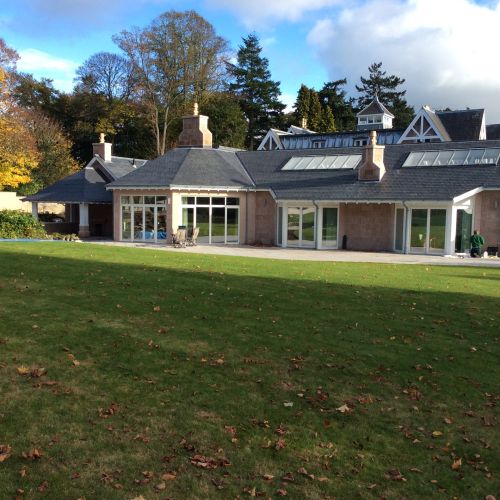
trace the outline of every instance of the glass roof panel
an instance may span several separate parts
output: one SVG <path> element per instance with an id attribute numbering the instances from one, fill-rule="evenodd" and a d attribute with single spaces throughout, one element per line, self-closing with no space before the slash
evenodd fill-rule
<path id="1" fill-rule="evenodd" d="M 355 155 L 341 155 L 319 156 L 291 157 L 281 170 L 327 170 L 350 169 L 354 169 L 359 163 L 361 161 L 362 155 L 359 154 Z"/>
<path id="2" fill-rule="evenodd" d="M 452 150 L 432 151 L 423 151 L 410 153 L 403 164 L 403 167 L 428 166 L 449 166 L 472 165 L 497 165 L 500 158 L 500 148 L 475 148 L 473 149 Z"/>

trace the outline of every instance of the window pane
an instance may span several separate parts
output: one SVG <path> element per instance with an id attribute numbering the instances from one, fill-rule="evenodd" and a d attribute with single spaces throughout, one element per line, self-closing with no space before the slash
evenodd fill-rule
<path id="1" fill-rule="evenodd" d="M 209 207 L 196 207 L 196 225 L 199 229 L 199 236 L 198 241 L 201 243 L 209 243 Z"/>
<path id="2" fill-rule="evenodd" d="M 455 151 L 451 160 L 450 161 L 450 165 L 461 165 L 465 164 L 464 162 L 469 152 L 468 150 L 459 150 Z"/>
<path id="3" fill-rule="evenodd" d="M 121 196 L 121 204 L 130 204 L 130 196 Z"/>
<path id="4" fill-rule="evenodd" d="M 421 253 L 425 252 L 425 248 L 427 235 L 427 209 L 412 209 L 411 234 L 411 251 Z"/>
<path id="5" fill-rule="evenodd" d="M 225 198 L 221 197 L 213 197 L 211 198 L 212 202 L 212 205 L 225 205 Z"/>
<path id="6" fill-rule="evenodd" d="M 433 151 L 435 152 L 425 152 L 422 158 L 419 163 L 419 166 L 429 166 L 433 164 L 438 155 L 438 152 Z"/>
<path id="7" fill-rule="evenodd" d="M 155 234 L 154 215 L 155 207 L 145 207 L 145 230 L 144 232 L 146 241 L 147 240 L 151 240 L 155 239 Z"/>
<path id="8" fill-rule="evenodd" d="M 201 205 L 209 205 L 210 203 L 210 198 L 208 197 L 197 197 L 196 200 L 196 204 Z"/>
<path id="9" fill-rule="evenodd" d="M 302 246 L 307 247 L 315 247 L 315 208 L 302 208 Z"/>
<path id="10" fill-rule="evenodd" d="M 471 165 L 479 164 L 484 153 L 484 150 L 471 150 L 466 160 L 466 164 Z"/>
<path id="11" fill-rule="evenodd" d="M 445 246 L 445 239 L 446 217 L 446 209 L 430 209 L 430 223 L 429 246 L 429 253 L 443 253 Z"/>
<path id="12" fill-rule="evenodd" d="M 496 165 L 498 161 L 500 150 L 498 149 L 486 149 L 485 153 L 483 157 L 482 162 L 484 164 L 492 164 Z"/>
<path id="13" fill-rule="evenodd" d="M 300 214 L 301 208 L 288 208 L 288 215 L 287 220 L 288 224 L 287 229 L 287 246 L 298 246 L 300 241 Z"/>
<path id="14" fill-rule="evenodd" d="M 323 214 L 322 237 L 322 245 L 325 247 L 337 247 L 337 208 L 323 208 Z"/>
<path id="15" fill-rule="evenodd" d="M 132 236 L 132 219 L 131 210 L 130 206 L 122 206 L 122 240 L 130 240 Z"/>
<path id="16" fill-rule="evenodd" d="M 417 166 L 423 156 L 423 153 L 419 152 L 413 152 L 415 153 L 410 153 L 405 162 L 403 166 Z"/>
<path id="17" fill-rule="evenodd" d="M 437 166 L 448 165 L 453 155 L 453 151 L 442 151 L 441 153 L 440 151 L 434 163 Z"/>
<path id="18" fill-rule="evenodd" d="M 404 209 L 399 209 L 399 207 L 396 211 L 396 216 L 395 239 L 395 250 L 403 251 L 404 231 Z"/>
<path id="19" fill-rule="evenodd" d="M 166 196 L 157 196 L 156 199 L 156 204 L 165 204 L 166 202 Z"/>
<path id="20" fill-rule="evenodd" d="M 225 207 L 213 207 L 212 210 L 212 224 L 211 226 L 212 230 L 211 243 L 225 243 Z"/>
<path id="21" fill-rule="evenodd" d="M 145 196 L 144 199 L 144 203 L 147 204 L 155 204 L 155 196 Z"/>
<path id="22" fill-rule="evenodd" d="M 134 240 L 140 240 L 144 239 L 143 215 L 143 207 L 141 206 L 139 207 L 134 207 L 133 215 L 134 217 Z"/>
<path id="23" fill-rule="evenodd" d="M 143 204 L 143 196 L 134 196 L 133 199 L 133 203 L 136 204 Z"/>
<path id="24" fill-rule="evenodd" d="M 195 197 L 187 197 L 183 196 L 182 199 L 182 204 L 188 204 L 192 205 L 195 204 Z"/>
<path id="25" fill-rule="evenodd" d="M 229 205 L 239 205 L 240 203 L 240 199 L 238 198 L 227 198 L 226 200 L 226 204 Z"/>
<path id="26" fill-rule="evenodd" d="M 162 206 L 157 206 L 157 240 L 165 240 L 167 237 L 167 222 L 166 218 L 167 216 L 166 207 Z"/>
<path id="27" fill-rule="evenodd" d="M 237 209 L 227 208 L 227 243 L 239 243 L 239 237 L 238 216 L 239 210 Z"/>
<path id="28" fill-rule="evenodd" d="M 183 208 L 182 211 L 182 224 L 187 230 L 191 230 L 193 229 L 194 217 L 194 208 Z"/>

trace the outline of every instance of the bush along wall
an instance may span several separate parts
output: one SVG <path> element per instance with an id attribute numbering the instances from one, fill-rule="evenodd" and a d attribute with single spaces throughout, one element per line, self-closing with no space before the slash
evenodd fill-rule
<path id="1" fill-rule="evenodd" d="M 33 218 L 31 214 L 15 210 L 0 210 L 0 238 L 3 239 L 28 238 L 39 239 L 46 239 L 47 235 L 43 224 L 39 221 Z"/>

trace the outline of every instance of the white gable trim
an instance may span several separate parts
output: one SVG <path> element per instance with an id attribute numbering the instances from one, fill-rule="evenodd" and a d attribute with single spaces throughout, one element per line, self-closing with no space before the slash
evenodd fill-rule
<path id="1" fill-rule="evenodd" d="M 425 107 L 422 107 L 399 139 L 398 144 L 402 144 L 406 141 L 410 141 L 425 142 L 425 140 L 433 139 L 437 139 L 441 142 L 446 142 L 451 140 L 445 130 L 440 131 L 436 123 L 437 116 L 429 109 Z M 429 132 L 433 132 L 432 136 Z"/>
<path id="2" fill-rule="evenodd" d="M 264 137 L 257 149 L 258 151 L 263 150 L 268 150 L 270 151 L 280 149 L 284 149 L 284 148 L 277 133 L 274 129 L 270 129 Z M 283 133 L 288 135 L 285 131 Z M 273 147 L 273 143 L 274 145 L 276 147 Z"/>

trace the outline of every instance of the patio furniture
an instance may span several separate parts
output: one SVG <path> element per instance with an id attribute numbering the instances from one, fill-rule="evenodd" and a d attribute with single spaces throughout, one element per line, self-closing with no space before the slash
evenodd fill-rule
<path id="1" fill-rule="evenodd" d="M 199 233 L 199 229 L 198 227 L 194 227 L 191 234 L 188 238 L 187 241 L 187 245 L 190 246 L 196 246 L 197 244 L 197 240 Z"/>
<path id="2" fill-rule="evenodd" d="M 187 246 L 186 245 L 186 230 L 184 229 L 178 229 L 176 233 L 174 233 L 173 238 L 173 245 L 175 248 L 179 248 Z"/>

